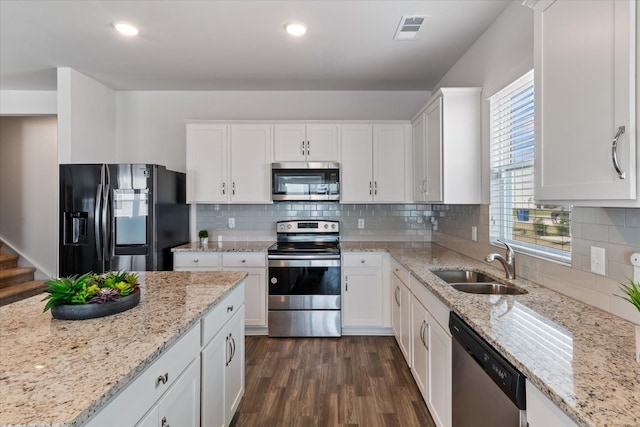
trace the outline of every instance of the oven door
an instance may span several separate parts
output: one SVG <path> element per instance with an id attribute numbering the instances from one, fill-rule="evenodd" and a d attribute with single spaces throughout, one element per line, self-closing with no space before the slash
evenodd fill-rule
<path id="1" fill-rule="evenodd" d="M 339 259 L 269 259 L 269 310 L 339 310 L 341 306 L 340 298 L 341 292 L 341 275 Z"/>

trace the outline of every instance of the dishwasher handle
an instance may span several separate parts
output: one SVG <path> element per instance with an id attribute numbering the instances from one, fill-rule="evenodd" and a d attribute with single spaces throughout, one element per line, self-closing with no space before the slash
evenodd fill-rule
<path id="1" fill-rule="evenodd" d="M 463 348 L 501 389 L 518 408 L 522 410 L 526 410 L 525 377 L 520 371 L 501 355 L 463 320 L 455 313 L 451 311 L 450 316 L 449 325 L 452 336 Z"/>

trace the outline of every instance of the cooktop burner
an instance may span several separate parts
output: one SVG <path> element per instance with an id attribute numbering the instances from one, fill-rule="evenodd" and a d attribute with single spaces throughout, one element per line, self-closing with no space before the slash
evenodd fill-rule
<path id="1" fill-rule="evenodd" d="M 281 221 L 276 224 L 277 238 L 277 242 L 268 249 L 268 254 L 284 254 L 288 255 L 307 254 L 340 254 L 339 233 L 339 221 L 307 220 L 303 221 Z"/>

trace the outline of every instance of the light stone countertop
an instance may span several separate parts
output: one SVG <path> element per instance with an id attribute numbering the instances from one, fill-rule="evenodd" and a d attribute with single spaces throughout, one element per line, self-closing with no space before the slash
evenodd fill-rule
<path id="1" fill-rule="evenodd" d="M 529 294 L 513 296 L 467 294 L 454 289 L 432 273 L 431 269 L 465 268 L 488 272 L 498 278 L 504 278 L 504 270 L 435 245 L 425 244 L 405 244 L 398 242 L 342 242 L 342 252 L 359 251 L 386 251 L 413 274 L 419 281 L 461 317 L 526 376 L 530 381 L 581 426 L 640 426 L 640 366 L 635 361 L 634 354 L 635 348 L 634 325 L 630 322 L 549 289 L 521 279 L 500 281 L 516 285 L 527 290 Z"/>
<path id="2" fill-rule="evenodd" d="M 210 240 L 208 244 L 204 246 L 199 242 L 192 242 L 175 247 L 170 250 L 173 252 L 191 252 L 195 251 L 202 252 L 266 252 L 269 247 L 275 242 L 273 241 L 225 241 L 219 242 Z"/>
<path id="3" fill-rule="evenodd" d="M 79 426 L 154 361 L 242 281 L 247 273 L 241 272 L 140 272 L 141 303 L 129 311 L 102 318 L 74 321 L 54 320 L 49 312 L 43 313 L 44 303 L 40 295 L 0 307 L 0 426 Z"/>

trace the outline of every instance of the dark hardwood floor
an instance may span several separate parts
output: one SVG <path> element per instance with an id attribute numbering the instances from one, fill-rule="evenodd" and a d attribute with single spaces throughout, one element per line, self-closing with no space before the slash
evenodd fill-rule
<path id="1" fill-rule="evenodd" d="M 397 345 L 393 337 L 294 338 L 246 337 L 246 359 L 245 394 L 232 423 L 232 427 L 251 426 L 278 427 L 282 426 L 371 427 L 381 426 L 432 427 L 434 423 Z"/>

